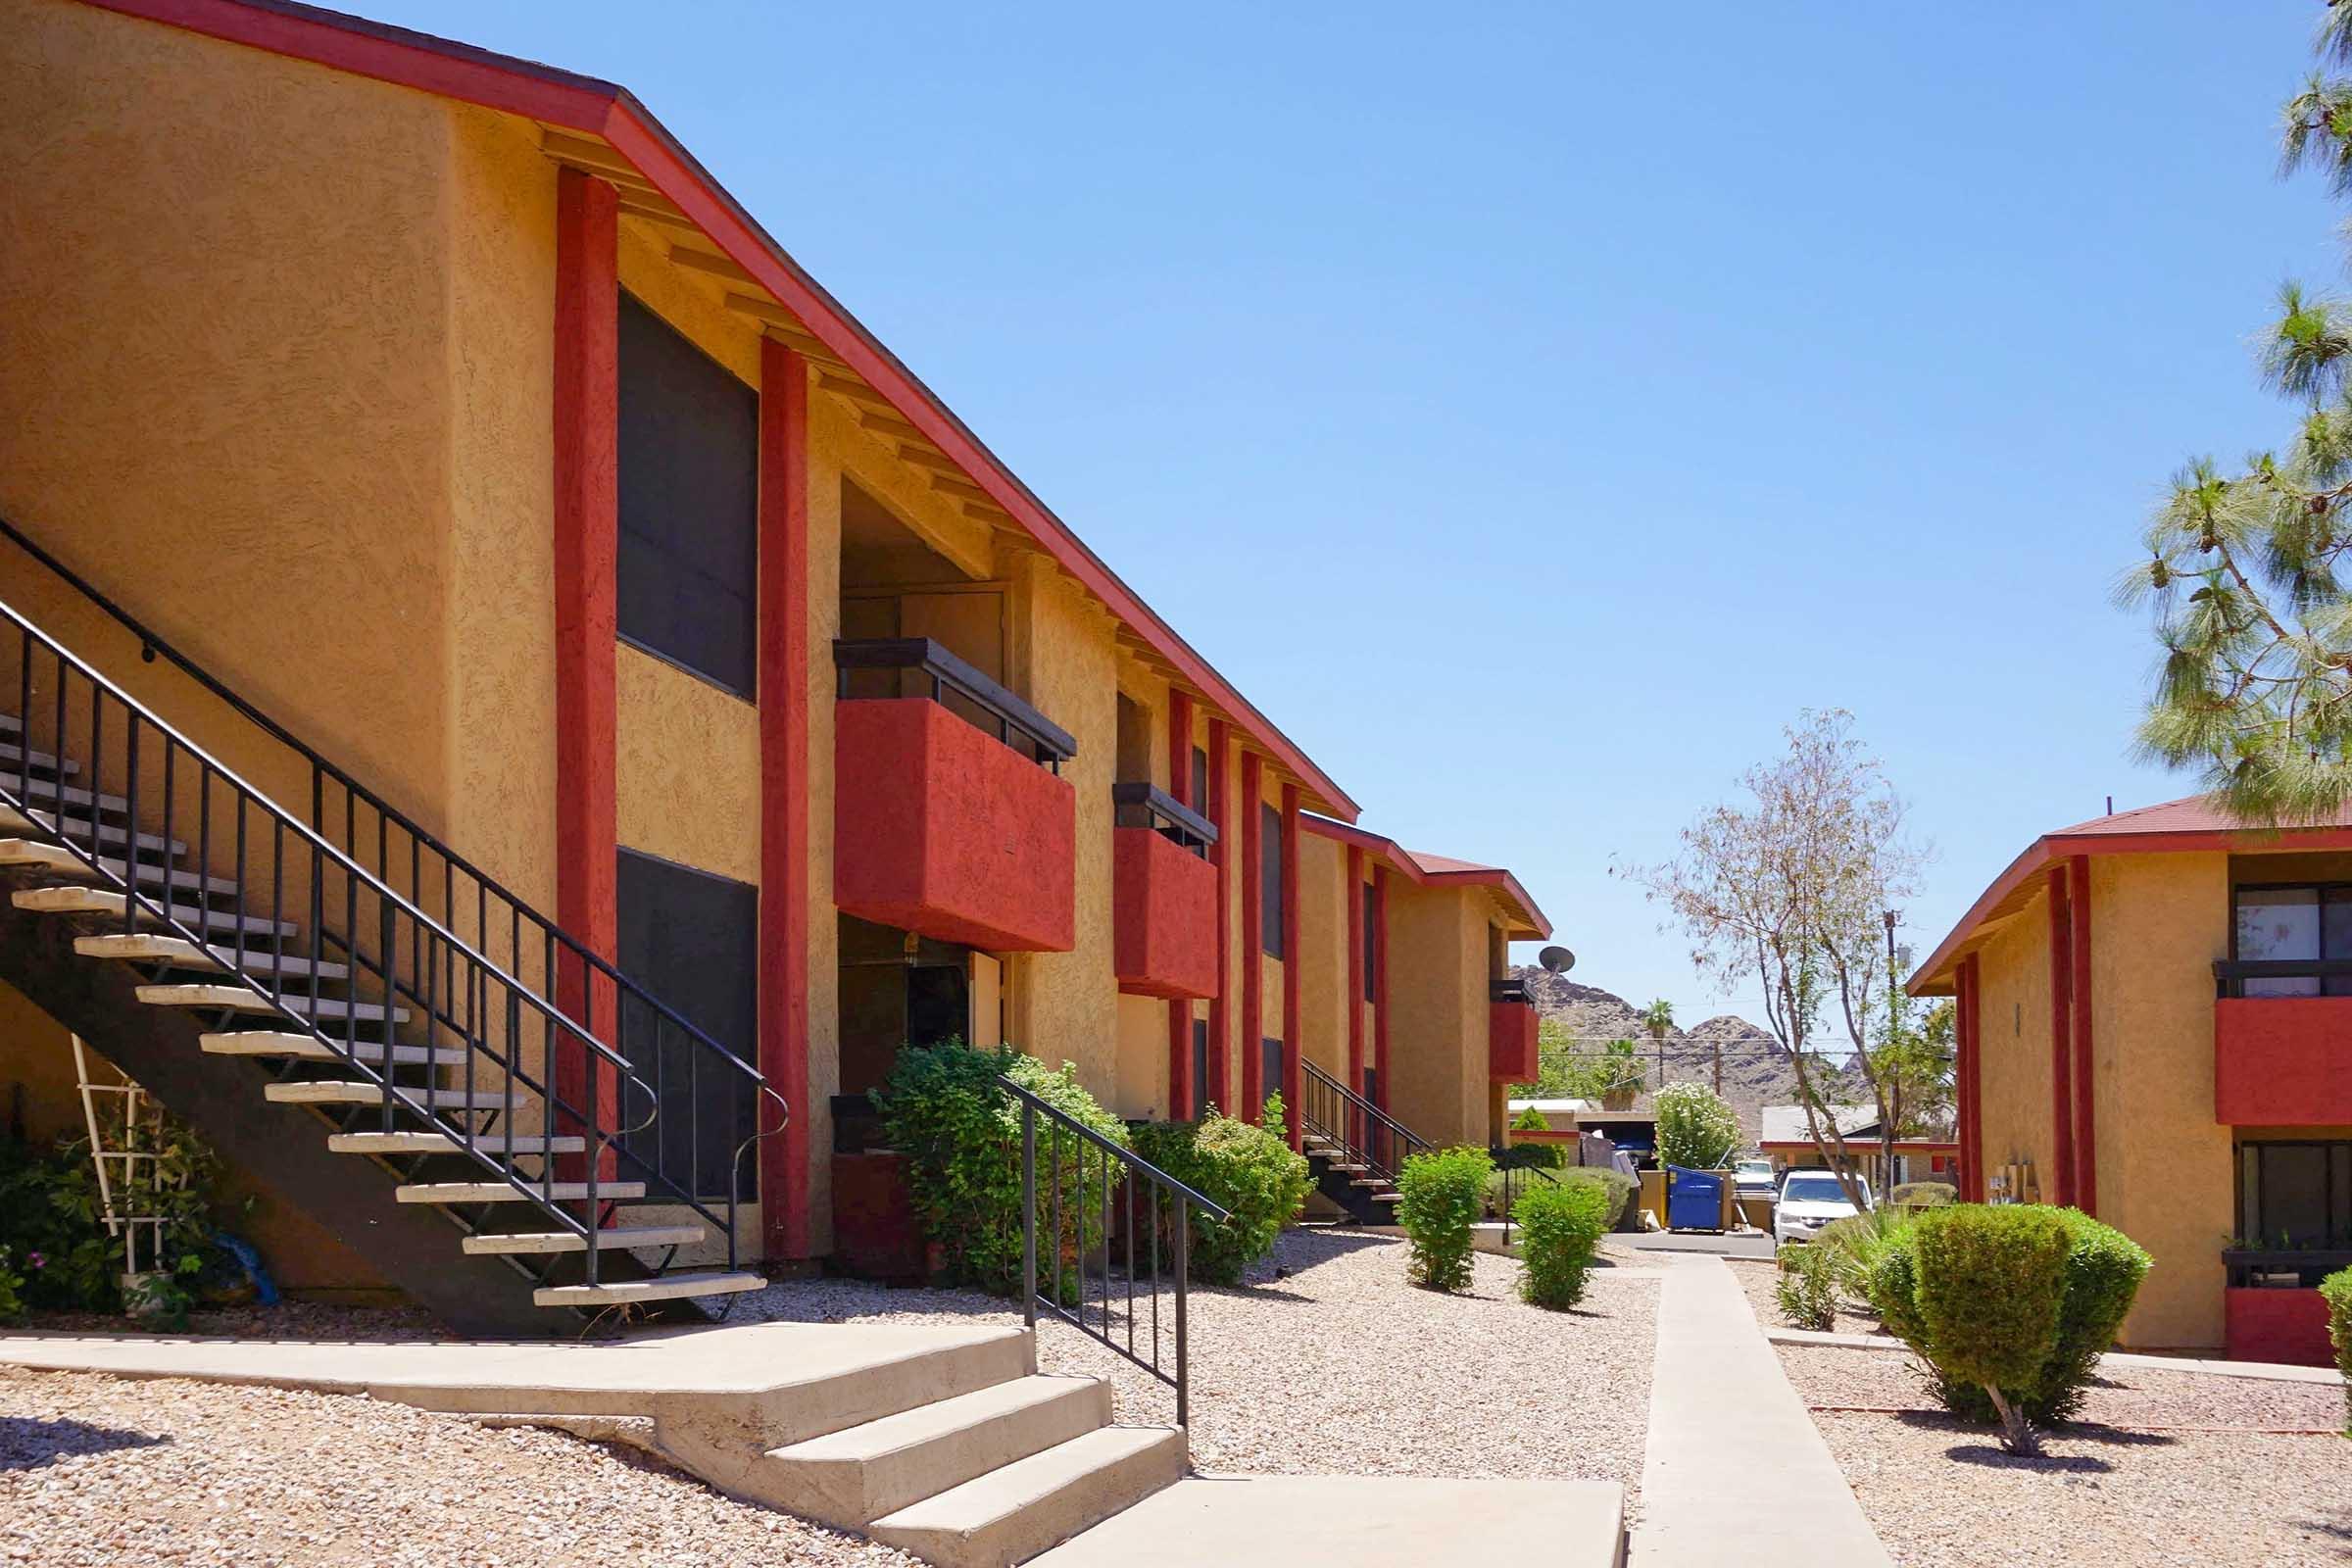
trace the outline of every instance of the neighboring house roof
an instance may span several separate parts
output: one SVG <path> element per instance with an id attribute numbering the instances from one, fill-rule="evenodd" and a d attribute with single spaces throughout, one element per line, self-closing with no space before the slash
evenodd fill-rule
<path id="1" fill-rule="evenodd" d="M 1580 1114 L 1593 1111 L 1598 1108 L 1592 1102 L 1581 1099 L 1516 1099 L 1507 1101 L 1507 1108 L 1514 1113 L 1533 1108 L 1541 1113 L 1555 1114 Z"/>
<path id="2" fill-rule="evenodd" d="M 1761 1107 L 1759 1147 L 1812 1147 L 1813 1139 L 1802 1105 L 1768 1105 Z M 1876 1144 L 1880 1122 L 1875 1106 L 1833 1106 L 1838 1135 L 1849 1142 L 1867 1141 Z M 1897 1139 L 1897 1150 L 1929 1150 L 1958 1147 L 1948 1132 L 1938 1132 L 1930 1136 Z"/>
<path id="3" fill-rule="evenodd" d="M 531 120 L 558 131 L 596 136 L 806 328 L 808 346 L 836 359 L 956 466 L 1067 573 L 1111 612 L 1173 674 L 1233 719 L 1277 764 L 1295 775 L 1318 807 L 1350 821 L 1360 808 L 1304 753 L 1206 662 L 1092 551 L 918 377 L 802 268 L 630 92 L 613 83 L 385 24 L 282 0 L 84 0 L 104 9 Z"/>
<path id="4" fill-rule="evenodd" d="M 1404 849 L 1397 842 L 1356 826 L 1309 812 L 1301 815 L 1305 831 L 1360 848 L 1418 886 L 1483 886 L 1493 889 L 1513 920 L 1509 933 L 1514 939 L 1543 940 L 1552 935 L 1550 922 L 1512 872 L 1505 868 Z"/>
<path id="5" fill-rule="evenodd" d="M 1984 928 L 2025 908 L 2040 891 L 2039 873 L 2074 857 L 2121 854 L 2352 849 L 2352 808 L 2327 819 L 2284 828 L 2250 827 L 2228 815 L 2211 796 L 2199 795 L 2105 815 L 2052 831 L 2035 840 L 2005 868 L 1916 971 L 1907 989 L 1915 997 L 1952 995 L 1959 959 L 1980 941 Z"/>

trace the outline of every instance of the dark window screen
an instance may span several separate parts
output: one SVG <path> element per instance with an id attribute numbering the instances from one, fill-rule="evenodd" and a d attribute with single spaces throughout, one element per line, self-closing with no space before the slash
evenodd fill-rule
<path id="1" fill-rule="evenodd" d="M 617 857 L 617 956 L 620 971 L 745 1062 L 757 1060 L 758 888 L 624 850 Z M 746 1079 L 670 1022 L 640 1003 L 623 1002 L 619 1047 L 656 1099 L 654 1121 L 625 1140 L 624 1147 L 683 1186 L 691 1179 L 701 1198 L 726 1196 L 735 1149 L 753 1130 L 754 1102 Z M 645 1120 L 647 1092 L 630 1087 L 623 1092 L 624 1127 Z M 620 1177 L 638 1175 L 624 1159 Z"/>
<path id="2" fill-rule="evenodd" d="M 1376 1002 L 1378 995 L 1377 956 L 1378 952 L 1377 933 L 1378 905 L 1375 886 L 1366 882 L 1360 889 L 1362 906 L 1363 986 L 1363 1001 Z"/>
<path id="3" fill-rule="evenodd" d="M 1261 931 L 1263 951 L 1270 956 L 1283 956 L 1281 813 L 1274 807 L 1261 805 L 1260 848 L 1261 852 Z"/>
<path id="4" fill-rule="evenodd" d="M 1261 1094 L 1268 1098 L 1280 1093 L 1284 1084 L 1283 1055 L 1283 1042 L 1277 1039 L 1268 1038 L 1261 1041 L 1262 1081 Z M 1285 1106 L 1286 1119 L 1297 1114 L 1296 1107 Z M 1262 1100 L 1260 1106 L 1252 1108 L 1262 1109 Z"/>
<path id="5" fill-rule="evenodd" d="M 2255 1249 L 2352 1249 L 2352 1142 L 2247 1143 L 2240 1148 L 2240 1240 Z"/>
<path id="6" fill-rule="evenodd" d="M 618 345 L 618 459 L 617 624 L 620 637 L 745 696 L 755 691 L 757 613 L 758 394 L 646 308 L 624 293 L 620 299 Z"/>
<path id="7" fill-rule="evenodd" d="M 1205 1113 L 1206 1107 L 1222 1099 L 1223 1086 L 1210 1084 L 1208 1074 L 1208 1026 L 1205 1020 L 1194 1020 L 1192 1041 L 1195 1102 L 1191 1109 L 1196 1118 Z"/>
<path id="8" fill-rule="evenodd" d="M 1187 803 L 1193 809 L 1205 816 L 1209 809 L 1209 776 L 1208 760 L 1205 751 L 1196 747 L 1192 754 L 1192 794 Z"/>

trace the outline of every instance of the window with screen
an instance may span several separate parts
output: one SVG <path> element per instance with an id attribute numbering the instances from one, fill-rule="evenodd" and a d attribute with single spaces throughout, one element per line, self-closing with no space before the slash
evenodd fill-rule
<path id="1" fill-rule="evenodd" d="M 1208 1055 L 1209 1031 L 1207 1021 L 1196 1019 L 1192 1027 L 1193 1075 L 1196 1101 L 1190 1110 L 1197 1116 L 1202 1113 L 1208 1105 L 1223 1099 L 1222 1085 L 1212 1085 L 1209 1080 Z"/>
<path id="2" fill-rule="evenodd" d="M 2242 1144 L 2239 1151 L 2239 1240 L 2252 1249 L 2352 1249 L 2352 1141 L 2278 1141 Z"/>
<path id="3" fill-rule="evenodd" d="M 1374 1002 L 1378 997 L 1377 957 L 1378 950 L 1377 931 L 1378 904 L 1374 884 L 1364 883 L 1360 890 L 1363 910 L 1362 923 L 1362 942 L 1363 1001 Z"/>
<path id="4" fill-rule="evenodd" d="M 1198 747 L 1192 751 L 1192 794 L 1187 803 L 1198 812 L 1206 815 L 1209 809 L 1209 770 L 1207 753 Z"/>
<path id="5" fill-rule="evenodd" d="M 622 849 L 616 859 L 617 962 L 621 971 L 745 1062 L 758 1059 L 758 887 Z M 642 1002 L 623 1001 L 619 1046 L 640 1080 L 658 1093 L 658 1104 L 648 1105 L 646 1091 L 632 1087 L 622 1094 L 625 1126 L 649 1123 L 624 1137 L 625 1146 L 681 1177 L 691 1170 L 701 1197 L 725 1197 L 734 1168 L 734 1150 L 753 1132 L 754 1099 L 746 1077 L 718 1067 L 715 1055 Z"/>
<path id="6" fill-rule="evenodd" d="M 2321 960 L 2352 960 L 2352 885 L 2241 886 L 2233 890 L 2233 957 L 2240 962 L 2317 965 Z M 2352 995 L 2352 975 L 2294 974 L 2245 976 L 2238 982 L 2244 997 Z"/>
<path id="7" fill-rule="evenodd" d="M 1285 1080 L 1284 1071 L 1283 1041 L 1267 1037 L 1261 1041 L 1261 1095 L 1271 1097 L 1282 1092 Z M 1296 1107 L 1286 1107 L 1286 1116 L 1297 1115 Z"/>
<path id="8" fill-rule="evenodd" d="M 616 610 L 619 638 L 746 698 L 755 694 L 757 627 L 758 393 L 625 292 L 619 304 Z"/>

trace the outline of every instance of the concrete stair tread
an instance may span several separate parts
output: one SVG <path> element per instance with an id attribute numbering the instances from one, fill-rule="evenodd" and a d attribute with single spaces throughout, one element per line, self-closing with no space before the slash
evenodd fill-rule
<path id="1" fill-rule="evenodd" d="M 84 814 L 94 809 L 100 815 L 125 816 L 129 803 L 124 797 L 103 793 L 94 794 L 85 788 L 69 786 L 60 791 L 44 782 L 35 785 L 21 797 L 26 809 L 47 812 L 59 810 L 61 805 L 70 815 L 77 807 Z"/>
<path id="2" fill-rule="evenodd" d="M 550 1307 L 593 1307 L 738 1293 L 763 1288 L 768 1281 L 757 1273 L 716 1271 L 712 1272 L 663 1275 L 649 1279 L 596 1284 L 545 1287 L 533 1292 L 534 1304 Z"/>
<path id="3" fill-rule="evenodd" d="M 319 1062 L 338 1062 L 350 1059 L 377 1064 L 384 1062 L 386 1047 L 382 1040 L 360 1040 L 348 1054 L 308 1034 L 271 1030 L 250 1030 L 201 1034 L 200 1049 L 207 1054 L 251 1056 L 280 1056 Z M 468 1054 L 465 1047 L 428 1048 L 395 1043 L 390 1049 L 393 1065 L 464 1066 Z M 532 1098 L 526 1093 L 516 1095 L 516 1105 L 528 1104 Z"/>
<path id="4" fill-rule="evenodd" d="M 10 766 L 24 766 L 36 772 L 74 777 L 81 771 L 80 762 L 68 759 L 61 763 L 55 755 L 36 750 L 27 753 L 19 739 L 0 740 L 0 771 Z M 30 793 L 29 789 L 19 793 Z"/>
<path id="5" fill-rule="evenodd" d="M 406 1203 L 468 1203 L 534 1200 L 584 1201 L 588 1196 L 586 1183 L 559 1181 L 546 1188 L 534 1183 L 526 1194 L 502 1181 L 407 1184 L 395 1188 L 395 1200 Z M 647 1189 L 643 1182 L 608 1181 L 597 1184 L 598 1200 L 631 1201 L 644 1199 Z"/>
<path id="6" fill-rule="evenodd" d="M 122 920 L 124 914 L 124 896 L 118 891 L 84 886 L 48 886 L 16 891 L 11 897 L 15 906 L 32 912 L 66 914 L 99 914 Z M 271 920 L 259 916 L 237 916 L 232 911 L 185 906 L 173 910 L 173 918 L 188 928 L 216 931 L 233 931 L 239 928 L 258 934 L 279 933 L 291 939 L 298 931 L 292 922 Z M 136 919 L 151 925 L 165 924 L 163 914 L 143 908 L 137 910 Z"/>
<path id="7" fill-rule="evenodd" d="M 53 811 L 34 808 L 22 808 L 0 802 L 0 830 L 13 834 L 50 835 L 88 847 L 93 841 L 93 821 L 88 812 L 68 812 L 61 817 Z M 168 854 L 174 858 L 186 854 L 186 842 L 141 831 L 136 840 L 140 853 Z M 129 841 L 124 828 L 112 823 L 96 823 L 95 842 L 101 848 L 121 848 Z"/>
<path id="8" fill-rule="evenodd" d="M 287 993 L 275 1002 L 244 986 L 200 983 L 166 983 L 139 986 L 135 991 L 139 1001 L 153 1005 L 209 1008 L 268 1014 L 282 1009 L 296 1016 L 316 1020 L 340 1020 L 356 1017 L 359 1021 L 381 1022 L 387 1013 L 383 1004 L 316 997 L 306 993 Z M 406 1007 L 392 1009 L 392 1022 L 405 1024 L 412 1016 Z"/>
<path id="9" fill-rule="evenodd" d="M 324 980 L 348 979 L 349 965 L 332 961 L 317 961 L 291 954 L 280 956 L 266 947 L 248 944 L 240 958 L 234 945 L 202 945 L 180 937 L 151 933 L 81 936 L 74 940 L 75 953 L 85 956 L 166 964 L 179 968 L 267 974 L 276 972 Z"/>
<path id="10" fill-rule="evenodd" d="M 387 1095 L 382 1085 L 360 1081 L 302 1080 L 265 1085 L 265 1098 L 269 1102 L 298 1104 L 380 1104 Z M 416 1086 L 402 1086 L 400 1091 L 412 1102 L 423 1104 L 432 1109 L 503 1110 L 508 1102 L 503 1092 L 494 1090 Z M 514 1102 L 517 1106 L 533 1103 L 529 1096 L 516 1096 Z"/>
<path id="11" fill-rule="evenodd" d="M 497 1155 L 586 1152 L 586 1137 L 577 1135 L 509 1134 L 480 1134 L 469 1145 L 450 1134 L 427 1130 L 330 1134 L 327 1142 L 330 1152 L 382 1155 L 428 1153 L 463 1153 L 469 1147 L 478 1152 Z"/>
<path id="12" fill-rule="evenodd" d="M 126 863 L 121 858 L 101 854 L 95 871 L 77 853 L 62 844 L 24 838 L 0 839 L 0 868 L 19 869 L 34 868 L 73 878 L 96 877 L 101 871 L 120 880 L 126 876 Z M 143 887 L 163 887 L 167 880 L 173 892 L 201 892 L 208 896 L 228 896 L 237 893 L 239 884 L 232 879 L 212 876 L 142 858 L 135 861 L 135 880 Z"/>
<path id="13" fill-rule="evenodd" d="M 862 1528 L 871 1520 L 1108 1425 L 1111 1413 L 1110 1388 L 1101 1379 L 1032 1373 L 774 1449 L 764 1456 L 778 1494 L 800 1511 L 848 1528 Z"/>
<path id="14" fill-rule="evenodd" d="M 537 1254 L 586 1251 L 588 1238 L 568 1231 L 545 1232 L 483 1233 L 466 1236 L 462 1243 L 463 1251 L 478 1254 Z M 605 1226 L 592 1233 L 600 1250 L 650 1248 L 694 1245 L 708 1238 L 707 1228 L 699 1224 Z"/>
<path id="15" fill-rule="evenodd" d="M 1184 1432 L 1174 1428 L 1115 1426 L 1100 1429 L 1004 1466 L 872 1521 L 868 1532 L 874 1539 L 897 1545 L 945 1568 L 1007 1568 L 1102 1520 L 1177 1480 L 1187 1467 Z"/>

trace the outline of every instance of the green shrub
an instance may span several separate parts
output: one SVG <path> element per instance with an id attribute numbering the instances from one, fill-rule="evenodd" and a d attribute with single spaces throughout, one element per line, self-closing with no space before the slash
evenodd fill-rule
<path id="1" fill-rule="evenodd" d="M 982 1051 L 953 1040 L 929 1047 L 906 1047 L 900 1052 L 888 1082 L 868 1096 L 880 1113 L 889 1144 L 907 1158 L 912 1203 L 929 1239 L 943 1249 L 950 1277 L 1000 1295 L 1018 1296 L 1023 1260 L 1020 1109 L 996 1081 L 1004 1075 L 1120 1148 L 1129 1144 L 1127 1130 L 1077 1082 L 1072 1063 L 1056 1070 L 1007 1045 Z M 1064 1193 L 1100 1192 L 1106 1154 L 1071 1133 L 1054 1138 L 1051 1121 L 1036 1119 L 1041 1281 L 1052 1285 L 1058 1255 L 1063 1295 L 1075 1294 L 1078 1261 L 1105 1240 L 1100 1203 L 1064 1200 L 1058 1240 L 1052 1235 L 1052 1192 L 1056 1166 Z"/>
<path id="2" fill-rule="evenodd" d="M 1778 1256 L 1779 1273 L 1776 1285 L 1776 1302 L 1784 1318 L 1794 1327 L 1825 1332 L 1835 1328 L 1838 1294 L 1833 1255 L 1817 1244 L 1783 1248 Z"/>
<path id="3" fill-rule="evenodd" d="M 2328 1331 L 2339 1374 L 2344 1378 L 2347 1412 L 2345 1436 L 2352 1439 L 2352 1267 L 2325 1276 L 2320 1285 L 2321 1296 L 2328 1310 Z"/>
<path id="4" fill-rule="evenodd" d="M 1922 1181 L 1898 1185 L 1888 1194 L 1887 1202 L 1892 1207 L 1919 1209 L 1951 1205 L 1958 1200 L 1958 1189 L 1951 1184 L 1934 1181 Z"/>
<path id="5" fill-rule="evenodd" d="M 1142 1157 L 1229 1210 L 1232 1218 L 1222 1223 L 1194 1211 L 1187 1259 L 1191 1279 L 1218 1285 L 1239 1285 L 1248 1267 L 1270 1253 L 1282 1230 L 1296 1217 L 1313 1184 L 1306 1159 L 1290 1150 L 1284 1130 L 1255 1126 L 1211 1111 L 1199 1122 L 1152 1124 L 1132 1130 L 1133 1147 Z"/>
<path id="6" fill-rule="evenodd" d="M 2034 1453 L 2038 1447 L 2027 1416 L 2008 1392 L 2034 1390 L 2058 1347 L 2072 1236 L 2058 1215 L 2040 1206 L 1952 1205 L 1923 1216 L 1914 1230 L 1916 1296 L 1929 1360 L 1945 1378 L 1984 1386 L 2002 1423 L 2004 1446 L 2017 1453 Z"/>
<path id="7" fill-rule="evenodd" d="M 1511 1143 L 1510 1148 L 1521 1165 L 1532 1168 L 1557 1168 L 1563 1166 L 1568 1155 L 1561 1146 L 1547 1142 Z M 1512 1132 L 1549 1132 L 1549 1123 L 1542 1112 L 1530 1103 L 1509 1125 Z"/>
<path id="8" fill-rule="evenodd" d="M 1740 1132 L 1737 1114 L 1728 1102 L 1701 1083 L 1675 1083 L 1660 1090 L 1655 1098 L 1657 1154 L 1661 1162 L 1696 1169 L 1719 1168 L 1739 1145 Z"/>
<path id="9" fill-rule="evenodd" d="M 1612 1229 L 1617 1226 L 1639 1191 L 1639 1181 L 1607 1166 L 1563 1166 L 1549 1169 L 1521 1168 L 1506 1174 L 1513 1198 L 1543 1183 L 1582 1183 L 1600 1187 L 1606 1196 L 1605 1211 Z M 1503 1218 L 1506 1172 L 1498 1169 L 1491 1173 L 1486 1184 L 1484 1209 L 1488 1219 Z"/>
<path id="10" fill-rule="evenodd" d="M 1595 1247 L 1611 1222 L 1607 1190 L 1602 1184 L 1586 1182 L 1538 1182 L 1515 1200 L 1511 1217 L 1522 1233 L 1519 1241 L 1522 1268 L 1518 1288 L 1524 1301 L 1554 1310 L 1574 1307 L 1584 1294 Z"/>
<path id="11" fill-rule="evenodd" d="M 1869 1281 L 1872 1268 L 1896 1232 L 1911 1223 L 1911 1216 L 1888 1208 L 1868 1210 L 1830 1222 L 1817 1232 L 1809 1247 L 1825 1255 L 1834 1285 L 1845 1299 L 1866 1303 L 1872 1301 Z"/>
<path id="12" fill-rule="evenodd" d="M 1472 1228 L 1482 1215 L 1487 1183 L 1494 1171 L 1489 1153 L 1480 1148 L 1459 1147 L 1408 1156 L 1398 1175 L 1398 1221 L 1409 1241 L 1408 1276 L 1413 1283 L 1446 1293 L 1466 1290 L 1472 1276 Z"/>
<path id="13" fill-rule="evenodd" d="M 2073 1209 L 2015 1206 L 2002 1210 L 2046 1215 L 2062 1227 L 2068 1240 L 2059 1320 L 2049 1353 L 2031 1381 L 2003 1387 L 2004 1396 L 2031 1420 L 2043 1426 L 2068 1421 L 2079 1411 L 2099 1359 L 2110 1348 L 2151 1263 L 2147 1253 L 2122 1233 Z M 1993 1401 L 1980 1383 L 1956 1374 L 1935 1354 L 1931 1328 L 1919 1305 L 1917 1260 L 1910 1242 L 1916 1227 L 1898 1224 L 1890 1228 L 1866 1267 L 1868 1297 L 1886 1328 L 1911 1346 L 1930 1366 L 1933 1389 L 1945 1407 L 1965 1419 L 1986 1421 L 1999 1418 Z M 1920 1224 L 1944 1212 L 1959 1213 L 1982 1205 L 1955 1205 L 1924 1215 Z"/>

